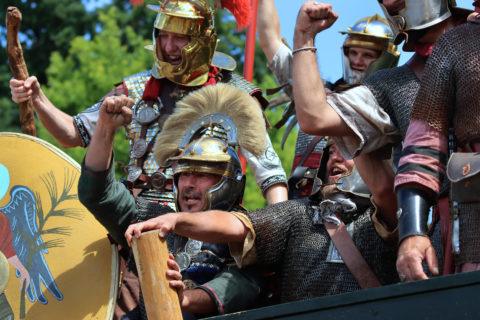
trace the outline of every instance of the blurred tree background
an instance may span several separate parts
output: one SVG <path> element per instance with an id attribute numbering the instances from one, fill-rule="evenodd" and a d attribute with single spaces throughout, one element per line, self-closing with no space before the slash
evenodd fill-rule
<path id="1" fill-rule="evenodd" d="M 30 75 L 37 76 L 44 91 L 53 104 L 68 114 L 73 115 L 93 105 L 126 76 L 151 68 L 153 61 L 153 55 L 143 47 L 152 43 L 152 28 L 156 13 L 143 6 L 134 7 L 126 0 L 97 1 L 79 0 L 23 0 L 21 1 L 3 1 L 0 7 L 0 13 L 5 17 L 7 7 L 14 5 L 22 12 L 23 20 L 20 26 L 20 40 L 24 49 L 24 55 Z M 20 132 L 18 105 L 11 101 L 9 83 L 11 77 L 6 51 L 6 39 L 5 18 L 0 27 L 0 58 L 3 62 L 0 66 L 0 132 Z M 236 72 L 242 74 L 245 39 L 245 31 L 238 32 L 233 16 L 228 11 L 218 10 L 216 20 L 216 25 L 220 40 L 217 50 L 232 55 L 238 63 Z M 285 127 L 279 130 L 273 129 L 269 131 L 272 142 L 283 163 L 285 170 L 289 175 L 294 154 L 296 129 L 289 135 L 284 150 L 279 149 Z M 267 66 L 267 60 L 257 44 L 255 54 L 254 83 L 264 90 L 276 86 L 274 78 Z M 247 186 L 244 201 L 245 206 L 249 209 L 263 208 L 266 204 L 247 165 Z M 117 176 L 123 175 L 119 168 L 128 163 L 128 142 L 124 137 L 124 132 L 118 132 L 115 141 Z M 39 121 L 37 121 L 37 136 L 61 148 L 53 139 Z M 279 107 L 267 111 L 267 117 L 272 124 L 276 123 L 281 117 L 283 109 Z M 80 163 L 85 153 L 85 148 L 62 149 Z M 158 4 L 156 0 L 145 3 Z"/>

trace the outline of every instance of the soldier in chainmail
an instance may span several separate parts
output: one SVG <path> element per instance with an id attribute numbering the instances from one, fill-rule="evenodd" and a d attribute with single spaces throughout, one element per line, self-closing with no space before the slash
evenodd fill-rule
<path id="1" fill-rule="evenodd" d="M 405 0 L 379 0 L 380 5 L 395 35 L 395 45 L 406 39 L 403 50 L 416 52 L 404 66 L 377 71 L 360 85 L 340 93 L 332 93 L 325 96 L 320 76 L 314 67 L 317 63 L 315 55 L 311 53 L 314 42 L 312 36 L 333 24 L 337 17 L 330 5 L 309 1 L 303 5 L 298 16 L 294 41 L 298 53 L 294 55 L 294 65 L 293 76 L 298 119 L 301 128 L 310 133 L 332 135 L 343 155 L 349 158 L 375 151 L 392 144 L 395 148 L 395 166 L 401 152 L 401 145 L 406 133 L 410 119 L 410 113 L 418 91 L 425 64 L 436 40 L 441 34 L 459 24 L 470 11 L 456 7 L 454 1 L 446 0 L 439 0 L 424 2 L 416 2 Z M 433 232 L 440 232 L 439 216 L 441 216 L 442 229 L 448 230 L 449 211 L 434 207 Z M 433 274 L 438 274 L 441 269 L 433 269 Z M 443 245 L 438 243 L 433 246 Z"/>
<path id="2" fill-rule="evenodd" d="M 398 174 L 395 180 L 396 190 L 401 211 L 399 235 L 402 241 L 399 249 L 398 266 L 399 272 L 405 274 L 407 281 L 427 278 L 415 261 L 427 260 L 433 269 L 437 264 L 435 255 L 430 251 L 431 243 L 425 231 L 429 205 L 437 201 L 442 188 L 442 177 L 446 171 L 451 180 L 460 183 L 451 185 L 450 205 L 452 204 L 452 220 L 453 228 L 451 240 L 455 259 L 456 272 L 480 270 L 480 241 L 478 234 L 480 227 L 480 214 L 474 179 L 462 181 L 454 173 L 446 170 L 446 164 L 450 151 L 457 151 L 456 147 L 449 144 L 449 128 L 453 128 L 459 152 L 479 152 L 480 130 L 480 103 L 473 89 L 480 86 L 480 68 L 477 57 L 480 46 L 480 24 L 467 23 L 449 31 L 439 38 L 426 67 L 419 93 L 415 101 L 406 137 Z M 468 177 L 475 171 L 473 157 L 459 167 L 460 176 Z M 465 189 L 455 193 L 458 184 L 465 185 Z M 455 162 L 452 156 L 451 163 Z M 479 19 L 474 19 L 478 23 Z"/>
<path id="3" fill-rule="evenodd" d="M 385 211 L 382 207 L 375 208 L 370 199 L 376 199 L 377 194 L 370 195 L 354 167 L 353 161 L 344 159 L 333 144 L 324 154 L 322 162 L 326 162 L 326 174 L 329 183 L 316 185 L 323 201 L 318 198 L 291 200 L 246 213 L 237 212 L 209 211 L 194 215 L 181 213 L 171 217 L 163 216 L 151 220 L 151 224 L 165 232 L 172 231 L 182 233 L 187 232 L 191 238 L 200 237 L 212 239 L 223 239 L 229 242 L 231 252 L 239 266 L 260 265 L 274 268 L 279 279 L 280 301 L 284 302 L 354 291 L 362 288 L 350 268 L 344 261 L 346 257 L 338 252 L 327 230 L 327 226 L 344 224 L 355 245 L 371 271 L 378 280 L 378 285 L 390 284 L 399 281 L 395 269 L 395 225 L 385 222 L 396 215 L 394 210 Z M 130 226 L 126 233 L 127 239 L 136 233 L 148 227 L 141 223 Z M 164 224 L 168 220 L 173 225 L 170 229 Z M 377 166 L 383 165 L 377 162 Z"/>
<path id="4" fill-rule="evenodd" d="M 255 156 L 262 154 L 267 147 L 265 123 L 255 100 L 242 90 L 224 84 L 198 89 L 179 102 L 175 111 L 165 123 L 165 130 L 157 138 L 154 149 L 155 159 L 160 165 L 171 164 L 174 169 L 174 179 L 176 206 L 187 213 L 210 209 L 245 211 L 241 206 L 245 185 L 245 179 L 235 146 L 240 146 Z M 182 292 L 179 296 L 185 319 L 190 319 L 195 314 L 209 315 L 222 314 L 241 310 L 260 302 L 263 289 L 263 280 L 255 270 L 240 270 L 235 265 L 226 243 L 209 243 L 172 235 L 167 240 L 168 249 L 175 257 L 173 263 L 179 271 L 175 288 Z M 136 200 L 122 184 L 115 180 L 111 157 L 114 131 L 131 117 L 130 109 L 117 105 L 114 99 L 106 99 L 100 110 L 100 120 L 84 161 L 79 182 L 79 199 L 106 228 L 115 241 L 121 244 L 123 248 L 129 249 L 124 237 L 125 230 L 132 221 L 143 221 L 173 211 L 169 206 L 141 199 Z M 124 319 L 146 319 L 144 304 L 141 300 L 136 312 L 129 312 Z M 181 277 L 184 282 L 178 282 Z"/>
<path id="5" fill-rule="evenodd" d="M 396 66 L 400 55 L 393 43 L 393 34 L 384 18 L 374 15 L 359 20 L 346 31 L 340 32 L 347 35 L 341 51 L 343 66 L 343 77 L 333 84 L 328 83 L 328 90 L 342 90 L 349 86 L 353 85 L 368 77 L 378 70 Z M 267 58 L 269 67 L 272 71 L 281 87 L 291 101 L 287 106 L 285 116 L 292 116 L 288 109 L 294 109 L 292 82 L 292 50 L 285 45 L 281 38 L 280 29 L 280 23 L 273 0 L 260 0 L 258 7 L 257 30 L 259 43 Z M 326 145 L 326 138 L 306 134 L 299 129 L 296 142 L 295 151 L 289 183 L 289 199 L 304 197 L 308 196 L 312 189 L 316 169 L 319 164 L 323 149 Z M 296 123 L 295 115 L 289 121 L 285 134 L 289 134 L 291 126 Z"/>

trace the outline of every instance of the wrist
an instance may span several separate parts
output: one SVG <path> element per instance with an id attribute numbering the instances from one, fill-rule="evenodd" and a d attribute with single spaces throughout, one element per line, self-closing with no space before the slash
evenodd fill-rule
<path id="1" fill-rule="evenodd" d="M 180 294 L 179 293 L 179 298 L 182 311 L 183 310 L 188 311 L 188 308 L 189 310 L 191 304 L 188 295 L 189 290 L 184 290 L 182 294 L 182 298 L 180 298 Z"/>
<path id="2" fill-rule="evenodd" d="M 397 216 L 398 217 L 399 243 L 404 239 L 413 236 L 423 236 L 428 237 L 428 231 L 427 224 L 430 207 L 432 201 L 427 193 L 419 189 L 403 187 L 397 190 L 398 209 Z"/>
<path id="3" fill-rule="evenodd" d="M 309 35 L 303 32 L 296 30 L 294 34 L 294 50 L 297 49 L 305 47 L 314 47 L 314 40 L 315 36 Z"/>
<path id="4" fill-rule="evenodd" d="M 98 131 L 102 133 L 101 134 L 108 138 L 114 136 L 116 131 L 118 128 L 117 127 L 102 120 L 102 118 L 99 118 L 95 131 L 100 130 Z"/>

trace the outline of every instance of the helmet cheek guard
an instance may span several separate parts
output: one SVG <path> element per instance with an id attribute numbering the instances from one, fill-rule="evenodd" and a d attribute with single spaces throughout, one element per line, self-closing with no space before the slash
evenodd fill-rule
<path id="1" fill-rule="evenodd" d="M 217 36 L 214 25 L 214 10 L 210 5 L 207 0 L 167 0 L 159 6 L 147 6 L 151 9 L 158 12 L 154 25 L 154 32 L 153 36 L 154 48 L 154 58 L 153 75 L 157 78 L 166 78 L 175 83 L 186 86 L 198 86 L 204 84 L 207 80 L 209 70 L 217 44 Z M 182 62 L 178 65 L 173 65 L 165 61 L 161 55 L 160 45 L 156 38 L 159 31 L 165 31 L 190 36 L 190 42 L 182 50 Z"/>

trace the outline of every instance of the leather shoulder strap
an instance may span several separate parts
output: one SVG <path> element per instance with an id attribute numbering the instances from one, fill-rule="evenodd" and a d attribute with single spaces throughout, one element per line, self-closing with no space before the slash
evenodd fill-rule
<path id="1" fill-rule="evenodd" d="M 324 222 L 327 231 L 346 265 L 362 289 L 377 287 L 381 286 L 380 282 L 357 248 L 346 228 L 345 224 L 342 222 L 338 227 L 336 224 L 328 222 Z"/>

